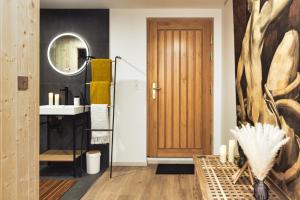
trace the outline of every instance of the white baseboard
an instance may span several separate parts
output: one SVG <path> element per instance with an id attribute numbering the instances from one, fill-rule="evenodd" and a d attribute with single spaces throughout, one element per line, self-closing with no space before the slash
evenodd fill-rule
<path id="1" fill-rule="evenodd" d="M 147 162 L 113 162 L 113 166 L 147 166 Z"/>
<path id="2" fill-rule="evenodd" d="M 147 158 L 148 165 L 149 164 L 193 164 L 193 159 L 191 158 Z"/>

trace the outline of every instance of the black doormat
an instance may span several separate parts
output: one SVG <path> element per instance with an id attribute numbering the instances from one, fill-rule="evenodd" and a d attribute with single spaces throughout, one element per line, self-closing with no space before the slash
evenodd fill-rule
<path id="1" fill-rule="evenodd" d="M 194 174 L 194 164 L 158 164 L 156 172 L 156 174 Z"/>

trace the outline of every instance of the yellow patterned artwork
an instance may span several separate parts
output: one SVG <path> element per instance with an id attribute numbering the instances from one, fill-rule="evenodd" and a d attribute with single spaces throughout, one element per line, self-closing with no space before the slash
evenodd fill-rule
<path id="1" fill-rule="evenodd" d="M 283 147 L 278 156 L 275 166 L 271 172 L 274 180 L 281 184 L 292 199 L 300 199 L 300 141 L 298 137 L 300 134 L 300 102 L 299 93 L 300 89 L 299 60 L 300 6 L 300 0 L 238 0 L 234 0 L 235 30 L 236 56 L 236 83 L 238 106 L 237 104 L 238 120 L 239 124 L 253 123 L 267 123 L 279 126 L 285 131 L 286 136 L 290 137 L 290 141 Z"/>

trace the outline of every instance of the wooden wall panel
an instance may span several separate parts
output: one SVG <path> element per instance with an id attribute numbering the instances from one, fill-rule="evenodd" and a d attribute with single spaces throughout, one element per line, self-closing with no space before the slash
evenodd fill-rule
<path id="1" fill-rule="evenodd" d="M 12 0 L 8 1 L 0 1 L 0 100 L 0 199 L 6 200 L 11 199 L 25 199 L 31 200 L 38 199 L 39 191 L 38 187 L 39 175 L 39 164 L 38 160 L 39 150 L 39 0 Z M 18 91 L 17 76 L 28 76 L 28 89 L 23 91 Z"/>

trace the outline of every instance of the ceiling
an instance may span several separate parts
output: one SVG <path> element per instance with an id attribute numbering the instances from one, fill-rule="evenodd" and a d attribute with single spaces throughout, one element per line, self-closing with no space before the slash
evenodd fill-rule
<path id="1" fill-rule="evenodd" d="M 227 0 L 41 0 L 41 8 L 55 8 L 57 9 L 62 8 L 86 9 L 109 8 L 153 8 L 151 9 L 158 8 L 222 8 L 224 4 Z"/>

